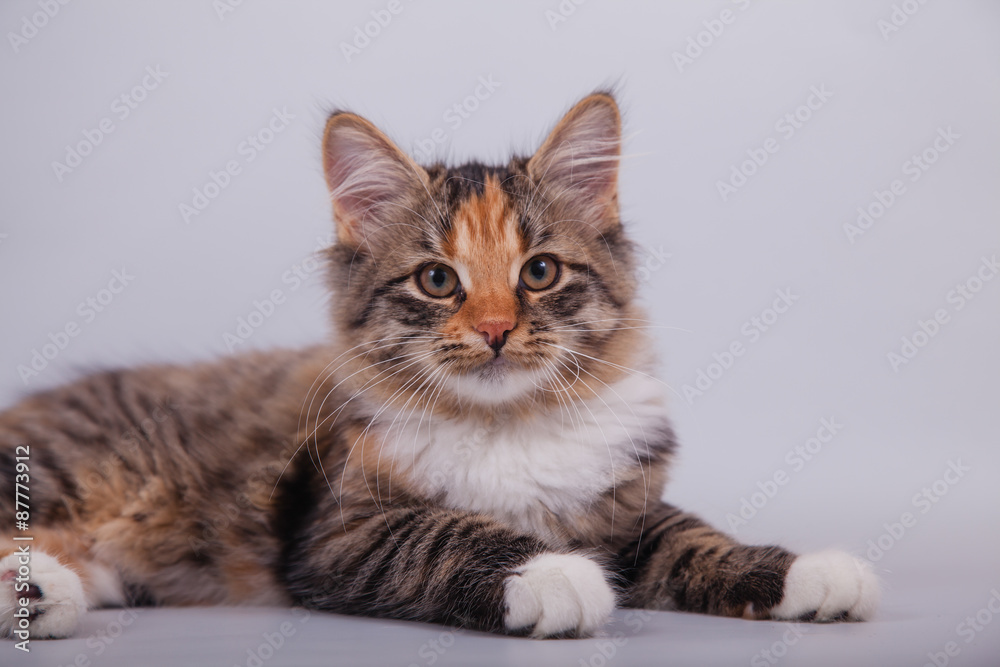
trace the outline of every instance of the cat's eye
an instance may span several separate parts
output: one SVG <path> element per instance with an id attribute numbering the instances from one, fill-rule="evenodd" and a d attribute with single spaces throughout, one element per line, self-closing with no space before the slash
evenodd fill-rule
<path id="1" fill-rule="evenodd" d="M 421 288 L 430 296 L 436 298 L 443 298 L 452 295 L 458 287 L 459 283 L 457 275 L 453 269 L 443 264 L 435 263 L 424 266 L 418 274 L 418 282 Z"/>
<path id="2" fill-rule="evenodd" d="M 521 270 L 520 278 L 523 285 L 532 290 L 542 290 L 551 287 L 556 281 L 559 275 L 559 267 L 557 261 L 550 255 L 539 255 L 526 262 Z"/>

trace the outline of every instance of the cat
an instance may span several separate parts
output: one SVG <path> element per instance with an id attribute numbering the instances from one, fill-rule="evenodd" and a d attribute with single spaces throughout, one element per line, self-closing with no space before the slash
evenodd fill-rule
<path id="1" fill-rule="evenodd" d="M 616 605 L 762 619 L 866 620 L 875 612 L 880 584 L 866 563 L 838 550 L 798 556 L 777 546 L 745 546 L 660 499 L 676 444 L 636 288 L 634 250 L 620 220 L 617 189 L 622 120 L 613 94 L 599 90 L 568 110 L 532 157 L 515 157 L 505 165 L 419 166 L 369 121 L 342 110 L 329 117 L 322 140 L 322 161 L 336 223 L 336 242 L 326 251 L 336 337 L 330 343 L 300 350 L 255 352 L 190 366 L 152 366 L 100 373 L 31 397 L 0 414 L 0 470 L 5 490 L 0 501 L 0 632 L 13 637 L 70 637 L 87 608 L 121 605 L 300 605 L 310 609 L 436 623 L 498 633 L 544 637 L 589 636 L 600 630 Z M 14 506 L 16 482 L 27 486 L 29 509 Z M 15 516 L 28 518 L 28 531 L 15 531 Z"/>

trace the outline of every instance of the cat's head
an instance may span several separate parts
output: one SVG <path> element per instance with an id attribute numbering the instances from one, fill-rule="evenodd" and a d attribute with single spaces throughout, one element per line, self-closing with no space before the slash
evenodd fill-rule
<path id="1" fill-rule="evenodd" d="M 368 381 L 391 393 L 437 395 L 446 400 L 482 405 L 541 400 L 572 391 L 585 394 L 619 372 L 616 367 L 628 363 L 635 346 L 633 256 L 619 219 L 617 178 L 621 139 L 620 113 L 612 95 L 598 92 L 583 99 L 565 115 L 531 158 L 514 158 L 506 165 L 419 166 L 366 119 L 338 111 L 329 118 L 323 140 L 323 163 L 337 224 L 337 242 L 330 251 L 337 331 L 345 347 L 357 346 L 344 356 L 366 366 Z"/>

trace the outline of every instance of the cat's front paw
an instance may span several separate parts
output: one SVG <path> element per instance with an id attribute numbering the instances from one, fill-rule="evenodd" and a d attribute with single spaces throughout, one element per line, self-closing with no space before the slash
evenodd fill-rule
<path id="1" fill-rule="evenodd" d="M 880 598 L 879 581 L 867 563 L 841 551 L 825 551 L 797 557 L 786 574 L 781 602 L 771 610 L 771 618 L 786 620 L 836 621 L 841 620 L 864 621 L 871 617 L 878 605 Z"/>
<path id="2" fill-rule="evenodd" d="M 574 636 L 590 635 L 607 621 L 615 606 L 615 595 L 601 567 L 588 557 L 577 555 L 548 553 L 537 556 L 519 568 L 505 581 L 506 626 L 509 631 L 528 631 L 533 637 Z"/>
<path id="3" fill-rule="evenodd" d="M 27 581 L 19 581 L 20 555 L 16 553 L 0 559 L 0 637 L 10 637 L 23 626 L 22 617 L 17 615 L 22 608 L 18 599 L 27 599 L 27 626 L 30 638 L 64 638 L 72 635 L 87 606 L 81 580 L 75 572 L 62 564 L 55 558 L 44 553 L 33 552 L 28 565 L 30 572 Z"/>

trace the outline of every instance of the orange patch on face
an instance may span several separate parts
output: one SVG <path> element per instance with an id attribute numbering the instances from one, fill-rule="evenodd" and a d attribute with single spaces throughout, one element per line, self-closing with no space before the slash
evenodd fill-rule
<path id="1" fill-rule="evenodd" d="M 525 250 L 524 240 L 519 233 L 515 212 L 508 206 L 509 200 L 495 176 L 488 176 L 481 195 L 471 197 L 463 203 L 452 219 L 452 233 L 448 241 L 447 250 L 456 263 L 464 266 L 467 275 L 463 281 L 467 301 L 452 320 L 450 329 L 461 331 L 473 329 L 480 323 L 494 321 L 517 322 L 518 304 L 515 294 L 517 275 L 520 267 L 516 266 Z"/>

